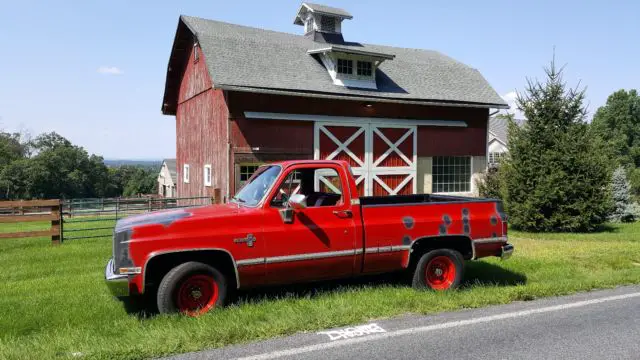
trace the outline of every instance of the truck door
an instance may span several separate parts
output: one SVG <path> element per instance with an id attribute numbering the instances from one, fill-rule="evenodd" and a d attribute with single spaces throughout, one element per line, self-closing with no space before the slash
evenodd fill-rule
<path id="1" fill-rule="evenodd" d="M 264 236 L 266 245 L 266 262 L 267 282 L 273 284 L 345 277 L 353 275 L 356 251 L 355 221 L 351 211 L 349 189 L 342 185 L 347 183 L 345 169 L 336 165 L 301 164 L 288 169 L 283 179 L 274 189 L 265 208 Z M 294 194 L 305 194 L 305 208 L 294 212 L 293 223 L 284 223 L 279 211 L 287 206 L 287 200 Z"/>

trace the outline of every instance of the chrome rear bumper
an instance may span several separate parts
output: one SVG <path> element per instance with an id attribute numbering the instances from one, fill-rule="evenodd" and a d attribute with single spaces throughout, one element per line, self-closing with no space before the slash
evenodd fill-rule
<path id="1" fill-rule="evenodd" d="M 129 296 L 129 286 L 128 275 L 123 275 L 115 274 L 113 268 L 113 259 L 110 259 L 105 268 L 105 282 L 111 293 L 115 296 Z"/>
<path id="2" fill-rule="evenodd" d="M 501 253 L 500 258 L 503 260 L 505 260 L 509 259 L 512 255 L 514 250 L 514 246 L 512 244 L 506 243 L 508 244 L 503 245 L 501 249 Z"/>

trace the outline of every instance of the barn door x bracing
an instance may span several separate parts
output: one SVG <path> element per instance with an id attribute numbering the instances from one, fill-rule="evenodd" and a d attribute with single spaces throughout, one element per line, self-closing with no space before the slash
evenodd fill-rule
<path id="1" fill-rule="evenodd" d="M 336 160 L 343 160 L 348 162 L 351 166 L 360 195 L 371 196 L 411 194 L 416 193 L 416 182 L 417 158 L 416 151 L 417 133 L 416 126 L 410 125 L 393 125 L 377 123 L 343 123 L 315 122 L 314 136 L 315 159 Z"/>

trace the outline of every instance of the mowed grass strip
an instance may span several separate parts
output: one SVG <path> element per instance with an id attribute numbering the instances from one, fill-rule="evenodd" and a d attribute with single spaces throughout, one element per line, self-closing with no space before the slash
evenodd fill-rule
<path id="1" fill-rule="evenodd" d="M 61 358 L 139 359 L 199 350 L 295 333 L 301 331 L 313 331 L 408 313 L 424 314 L 532 299 L 624 284 L 640 283 L 640 223 L 613 226 L 606 231 L 594 234 L 535 234 L 511 232 L 511 240 L 517 248 L 511 260 L 503 262 L 495 258 L 467 263 L 466 280 L 461 290 L 442 293 L 414 290 L 389 276 L 342 282 L 337 282 L 254 291 L 240 294 L 239 300 L 229 307 L 196 319 L 179 316 L 144 316 L 126 309 L 125 303 L 111 297 L 103 283 L 103 269 L 112 252 L 109 238 L 70 241 L 59 247 L 52 247 L 47 239 L 0 240 L 0 359 Z"/>

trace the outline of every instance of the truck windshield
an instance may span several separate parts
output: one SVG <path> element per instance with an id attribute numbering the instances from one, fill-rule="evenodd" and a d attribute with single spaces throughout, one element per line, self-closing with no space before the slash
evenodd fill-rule
<path id="1" fill-rule="evenodd" d="M 261 201 L 272 186 L 281 171 L 281 166 L 265 166 L 257 169 L 255 173 L 230 201 L 236 202 L 236 203 L 248 206 L 255 206 Z"/>

